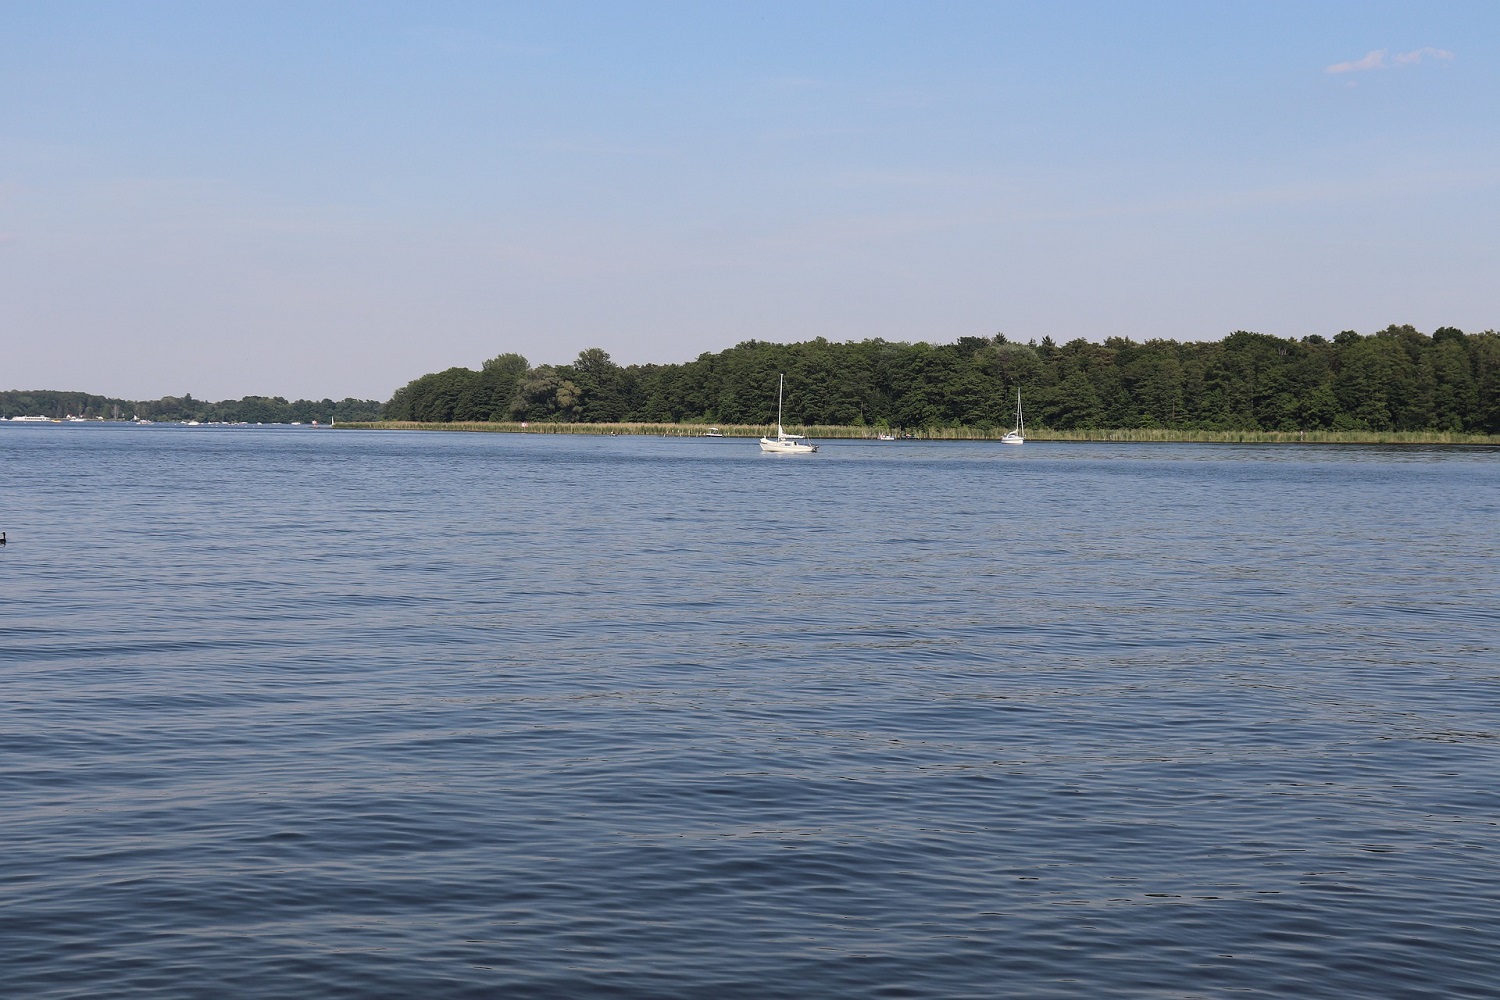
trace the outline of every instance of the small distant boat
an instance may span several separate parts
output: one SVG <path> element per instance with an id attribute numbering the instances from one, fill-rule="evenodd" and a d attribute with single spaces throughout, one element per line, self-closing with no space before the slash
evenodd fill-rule
<path id="1" fill-rule="evenodd" d="M 782 401 L 784 393 L 784 374 L 781 374 L 779 383 L 778 398 L 777 433 L 775 438 L 762 437 L 759 442 L 762 452 L 794 454 L 815 453 L 818 449 L 816 445 L 807 444 L 804 436 L 786 433 L 782 424 Z"/>
<path id="2" fill-rule="evenodd" d="M 1017 405 L 1014 429 L 1006 434 L 1001 440 L 1002 443 L 1019 445 L 1024 443 L 1024 422 L 1021 403 L 1020 390 L 1018 386 L 1017 395 Z"/>
<path id="3" fill-rule="evenodd" d="M 713 438 L 722 438 L 725 436 L 718 427 L 711 427 L 701 436 Z"/>
<path id="4" fill-rule="evenodd" d="M 877 435 L 877 440 L 884 441 L 895 441 L 896 439 L 895 435 L 888 433 L 881 433 Z"/>
<path id="5" fill-rule="evenodd" d="M 8 418 L 13 422 L 45 422 L 49 423 L 54 422 L 52 418 L 38 415 L 24 415 Z"/>

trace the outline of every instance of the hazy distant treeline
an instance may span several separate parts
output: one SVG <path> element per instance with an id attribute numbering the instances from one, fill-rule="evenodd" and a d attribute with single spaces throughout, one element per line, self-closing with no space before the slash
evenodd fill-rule
<path id="1" fill-rule="evenodd" d="M 333 419 L 352 421 L 378 419 L 383 406 L 379 401 L 348 398 L 337 402 L 330 399 L 289 401 L 281 397 L 248 396 L 238 400 L 211 402 L 194 399 L 191 394 L 148 401 L 135 401 L 105 397 L 86 393 L 49 390 L 0 391 L 0 416 L 9 417 L 29 415 L 59 418 L 67 416 L 113 419 L 146 419 L 156 421 L 244 422 L 255 423 L 328 422 Z"/>
<path id="2" fill-rule="evenodd" d="M 387 419 L 427 421 L 479 420 L 707 422 L 762 425 L 774 421 L 778 372 L 787 375 L 786 423 L 904 427 L 1009 426 L 1020 386 L 1029 423 L 1057 429 L 1154 428 L 1185 430 L 1426 430 L 1500 433 L 1500 333 L 1469 334 L 1446 326 L 1427 336 L 1410 326 L 1392 326 L 1369 337 L 1347 330 L 1329 340 L 1316 335 L 1294 340 L 1241 331 L 1216 342 L 1132 341 L 1011 343 L 1003 336 L 961 338 L 953 344 L 813 341 L 786 345 L 752 341 L 681 364 L 617 366 L 600 348 L 585 349 L 572 364 L 532 367 L 518 354 L 501 354 L 476 371 L 460 367 L 422 376 L 401 388 L 383 408 Z"/>

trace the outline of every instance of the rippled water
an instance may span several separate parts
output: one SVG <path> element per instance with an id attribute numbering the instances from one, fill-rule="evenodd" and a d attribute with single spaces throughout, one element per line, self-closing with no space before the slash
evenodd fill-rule
<path id="1" fill-rule="evenodd" d="M 750 441 L 239 429 L 37 426 L 0 428 L 0 679 L 0 993 L 6 996 L 467 997 L 1497 997 L 1500 989 L 1500 455 L 1491 450 L 833 442 L 815 457 L 762 456 Z"/>

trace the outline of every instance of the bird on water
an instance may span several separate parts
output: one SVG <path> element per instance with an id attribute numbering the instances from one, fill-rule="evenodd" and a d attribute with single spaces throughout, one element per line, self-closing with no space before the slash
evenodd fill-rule
<path id="1" fill-rule="evenodd" d="M 0 546 L 6 545 L 6 536 L 4 531 L 0 531 Z"/>

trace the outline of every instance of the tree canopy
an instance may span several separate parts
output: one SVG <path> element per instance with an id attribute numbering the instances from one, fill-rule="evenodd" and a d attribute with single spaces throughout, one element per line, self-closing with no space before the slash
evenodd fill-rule
<path id="1" fill-rule="evenodd" d="M 683 363 L 619 366 L 600 348 L 585 349 L 572 364 L 531 367 L 519 354 L 501 354 L 476 371 L 461 367 L 422 376 L 398 390 L 383 410 L 388 419 L 424 421 L 638 421 L 767 424 L 775 419 L 777 374 L 787 375 L 786 423 L 914 428 L 944 426 L 998 427 L 1010 424 L 1017 387 L 1023 392 L 1029 422 L 1058 429 L 1137 428 L 1286 431 L 1297 430 L 1443 431 L 1500 433 L 1500 336 L 1493 331 L 1471 335 L 1447 326 L 1427 336 L 1408 325 L 1393 325 L 1370 336 L 1347 330 L 1329 339 L 1314 335 L 1297 340 L 1241 331 L 1216 342 L 1134 341 L 1012 343 L 1000 334 L 937 345 L 874 340 L 834 343 L 821 338 L 791 345 L 751 341 Z"/>
<path id="2" fill-rule="evenodd" d="M 158 400 L 136 401 L 100 396 L 88 393 L 51 390 L 0 391 L 0 417 L 43 416 L 58 418 L 69 416 L 110 419 L 147 419 L 155 421 L 177 421 L 269 423 L 356 421 L 377 419 L 382 409 L 380 401 L 348 398 L 335 402 L 331 399 L 289 401 L 282 397 L 246 396 L 241 399 L 212 402 L 194 399 L 189 392 L 180 397 L 164 397 Z"/>

